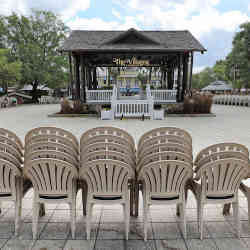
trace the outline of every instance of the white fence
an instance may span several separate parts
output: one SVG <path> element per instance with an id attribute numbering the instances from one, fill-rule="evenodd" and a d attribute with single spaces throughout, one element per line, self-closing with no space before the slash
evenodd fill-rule
<path id="1" fill-rule="evenodd" d="M 94 103 L 92 102 L 104 103 L 111 102 L 111 101 L 113 90 L 86 90 L 86 93 L 87 103 Z"/>
<path id="2" fill-rule="evenodd" d="M 40 96 L 42 97 L 38 99 L 40 105 L 41 104 L 56 104 L 60 103 L 60 98 L 56 97 L 48 96 Z"/>
<path id="3" fill-rule="evenodd" d="M 127 117 L 142 117 L 143 115 L 146 117 L 152 117 L 152 107 L 151 103 L 147 100 L 136 100 L 132 102 L 129 100 L 119 100 L 114 103 L 114 113 L 115 117 L 122 117 L 120 116 Z"/>
<path id="4" fill-rule="evenodd" d="M 176 102 L 176 98 L 177 92 L 176 90 L 151 90 L 151 94 L 153 98 L 155 103 L 174 103 Z"/>
<path id="5" fill-rule="evenodd" d="M 216 104 L 230 105 L 245 106 L 250 106 L 250 96 L 248 95 L 216 95 L 214 96 L 213 97 L 213 103 Z"/>

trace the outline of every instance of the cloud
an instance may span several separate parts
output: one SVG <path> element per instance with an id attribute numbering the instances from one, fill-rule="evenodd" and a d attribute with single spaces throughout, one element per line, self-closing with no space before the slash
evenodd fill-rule
<path id="1" fill-rule="evenodd" d="M 56 1 L 50 0 L 41 0 L 43 1 L 35 0 L 0 0 L 0 14 L 7 15 L 11 14 L 13 11 L 18 13 L 25 14 L 29 14 L 31 9 L 39 9 L 52 11 L 57 14 L 62 15 L 60 16 L 64 19 L 62 20 L 67 20 L 71 18 L 76 15 L 78 11 L 83 11 L 89 8 L 90 6 L 90 0 L 80 0 L 82 1 L 76 0 L 54 0 Z"/>
<path id="2" fill-rule="evenodd" d="M 123 22 L 113 21 L 106 21 L 100 18 L 83 18 L 77 17 L 71 20 L 66 23 L 72 30 L 76 29 L 81 30 L 126 30 L 132 27 L 139 29 L 139 28 L 134 17 L 126 16 Z"/>
<path id="3" fill-rule="evenodd" d="M 112 13 L 116 18 L 121 19 L 122 18 L 120 13 L 115 9 L 112 9 Z"/>
<path id="4" fill-rule="evenodd" d="M 249 14 L 234 10 L 223 12 L 221 12 L 217 6 L 221 0 L 174 0 L 163 1 L 161 0 L 120 0 L 121 6 L 129 8 L 137 13 L 136 20 L 139 25 L 147 29 L 178 30 L 188 29 L 198 38 L 202 37 L 202 36 L 215 30 L 235 31 L 241 23 L 245 22 L 250 20 Z"/>

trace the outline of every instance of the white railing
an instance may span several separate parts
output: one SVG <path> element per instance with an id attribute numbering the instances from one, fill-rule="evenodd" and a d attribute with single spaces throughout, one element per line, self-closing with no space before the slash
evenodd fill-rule
<path id="1" fill-rule="evenodd" d="M 164 103 L 175 103 L 176 101 L 177 90 L 151 90 L 151 94 L 153 98 L 155 103 L 159 103 L 157 102 Z"/>
<path id="2" fill-rule="evenodd" d="M 213 103 L 216 104 L 230 105 L 243 106 L 250 106 L 250 95 L 214 95 L 213 98 Z"/>
<path id="3" fill-rule="evenodd" d="M 100 103 L 104 103 L 111 102 L 111 100 L 113 92 L 114 88 L 113 89 L 113 90 L 86 90 L 86 93 L 87 103 L 96 102 Z"/>
<path id="4" fill-rule="evenodd" d="M 114 102 L 114 113 L 115 117 L 142 117 L 143 115 L 146 117 L 152 117 L 152 109 L 149 101 L 147 100 L 132 100 L 134 101 L 128 100 L 118 100 Z"/>
<path id="5" fill-rule="evenodd" d="M 60 98 L 51 96 L 40 96 L 42 97 L 38 99 L 40 105 L 41 104 L 56 104 L 60 103 Z"/>

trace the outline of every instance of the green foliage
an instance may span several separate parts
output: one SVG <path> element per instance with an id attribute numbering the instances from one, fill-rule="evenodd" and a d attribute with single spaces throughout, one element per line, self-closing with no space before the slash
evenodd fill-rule
<path id="1" fill-rule="evenodd" d="M 206 67 L 204 70 L 197 74 L 194 74 L 192 78 L 192 87 L 195 88 L 200 89 L 204 87 L 212 82 L 216 80 L 216 77 L 213 69 L 209 67 Z"/>
<path id="2" fill-rule="evenodd" d="M 13 61 L 15 62 L 10 61 L 9 50 L 5 49 L 0 49 L 0 86 L 2 86 L 6 94 L 8 86 L 11 86 L 15 84 L 21 77 L 21 72 L 20 74 L 22 64 L 18 61 Z"/>
<path id="3" fill-rule="evenodd" d="M 59 54 L 57 50 L 65 38 L 67 33 L 69 30 L 59 18 L 54 14 L 48 11 L 41 11 L 33 10 L 31 15 L 27 17 L 22 15 L 13 14 L 4 18 L 3 22 L 5 33 L 0 33 L 0 37 L 6 41 L 11 53 L 13 60 L 18 60 L 22 62 L 21 75 L 21 84 L 31 84 L 33 88 L 34 97 L 38 84 L 44 84 L 52 88 L 58 87 L 63 83 L 68 81 L 68 62 L 67 58 Z"/>
<path id="4" fill-rule="evenodd" d="M 142 86 L 145 85 L 146 85 L 147 81 L 147 75 L 144 74 L 140 72 L 138 73 L 136 78 L 140 81 Z"/>

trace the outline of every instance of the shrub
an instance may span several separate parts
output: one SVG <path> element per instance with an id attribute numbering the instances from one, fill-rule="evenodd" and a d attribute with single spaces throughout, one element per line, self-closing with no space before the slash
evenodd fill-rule
<path id="1" fill-rule="evenodd" d="M 195 102 L 193 98 L 190 98 L 186 96 L 184 99 L 183 106 L 183 113 L 186 114 L 193 114 L 194 112 L 195 106 Z"/>
<path id="2" fill-rule="evenodd" d="M 79 114 L 83 112 L 83 108 L 82 104 L 80 100 L 75 100 L 73 103 L 73 110 L 72 110 L 74 114 Z"/>
<path id="3" fill-rule="evenodd" d="M 69 100 L 66 99 L 66 98 L 63 98 L 62 102 L 61 100 L 61 108 L 60 113 L 64 114 L 68 114 L 72 113 L 73 110 L 70 104 Z"/>

